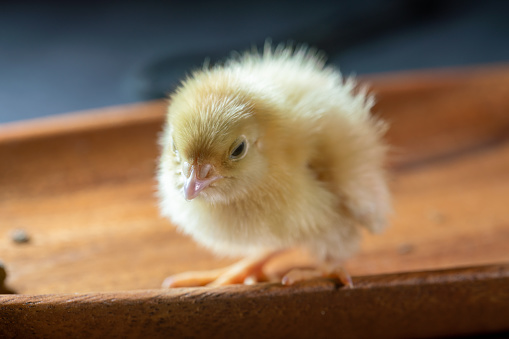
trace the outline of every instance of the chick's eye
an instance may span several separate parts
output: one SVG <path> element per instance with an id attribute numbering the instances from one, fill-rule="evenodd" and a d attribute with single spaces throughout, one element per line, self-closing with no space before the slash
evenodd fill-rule
<path id="1" fill-rule="evenodd" d="M 238 146 L 234 148 L 230 155 L 230 158 L 234 160 L 238 160 L 242 158 L 243 158 L 246 153 L 247 148 L 246 143 L 246 142 L 244 139 Z"/>

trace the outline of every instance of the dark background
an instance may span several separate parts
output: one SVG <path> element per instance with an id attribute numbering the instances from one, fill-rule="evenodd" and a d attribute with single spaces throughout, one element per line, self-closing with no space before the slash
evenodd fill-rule
<path id="1" fill-rule="evenodd" d="M 509 60 L 509 1 L 391 1 L 369 0 L 329 1 L 277 1 L 258 0 L 250 2 L 243 1 L 173 2 L 120 2 L 39 2 L 13 1 L 0 3 L 0 123 L 110 105 L 138 102 L 164 96 L 190 68 L 199 66 L 208 55 L 213 60 L 224 58 L 232 50 L 244 50 L 256 44 L 260 47 L 268 36 L 275 42 L 287 41 L 304 42 L 327 51 L 330 63 L 338 65 L 345 74 L 356 74 L 505 62 Z"/>

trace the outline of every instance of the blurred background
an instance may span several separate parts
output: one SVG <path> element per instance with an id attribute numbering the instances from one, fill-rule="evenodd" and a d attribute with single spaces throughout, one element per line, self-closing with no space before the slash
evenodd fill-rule
<path id="1" fill-rule="evenodd" d="M 508 62 L 509 58 L 509 1 L 410 0 L 280 1 L 257 0 L 249 1 L 164 2 L 160 1 L 92 1 L 82 2 L 4 1 L 0 3 L 0 123 L 113 105 L 131 103 L 164 97 L 191 68 L 200 66 L 207 57 L 214 61 L 223 59 L 231 50 L 245 50 L 254 45 L 261 46 L 269 36 L 273 42 L 293 41 L 318 47 L 328 54 L 330 63 L 338 66 L 346 75 Z"/>

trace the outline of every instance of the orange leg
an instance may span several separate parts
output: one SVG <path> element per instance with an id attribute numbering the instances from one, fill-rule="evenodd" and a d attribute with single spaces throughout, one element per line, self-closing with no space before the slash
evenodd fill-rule
<path id="1" fill-rule="evenodd" d="M 273 258 L 284 251 L 276 251 L 246 258 L 230 266 L 223 268 L 213 270 L 205 271 L 186 272 L 170 276 L 163 283 L 163 287 L 169 288 L 176 287 L 209 286 L 221 286 L 233 284 L 251 284 L 268 280 L 263 271 L 265 264 Z"/>
<path id="2" fill-rule="evenodd" d="M 180 287 L 209 286 L 222 286 L 234 284 L 253 284 L 258 282 L 275 281 L 280 281 L 284 285 L 289 286 L 299 282 L 321 277 L 335 279 L 342 283 L 346 287 L 353 287 L 353 283 L 349 274 L 344 270 L 340 264 L 328 261 L 327 263 L 311 268 L 295 268 L 278 273 L 270 277 L 266 276 L 264 269 L 265 266 L 270 260 L 286 251 L 280 250 L 273 252 L 265 253 L 243 259 L 229 266 L 223 268 L 205 271 L 186 272 L 170 276 L 163 283 L 163 287 L 169 288 Z"/>

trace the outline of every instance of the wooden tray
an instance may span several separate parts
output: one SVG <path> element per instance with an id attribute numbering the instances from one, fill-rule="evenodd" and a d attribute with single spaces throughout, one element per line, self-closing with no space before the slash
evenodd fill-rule
<path id="1" fill-rule="evenodd" d="M 289 288 L 273 284 L 217 288 L 159 289 L 162 280 L 171 273 L 224 266 L 232 261 L 215 258 L 185 237 L 176 233 L 170 223 L 159 217 L 155 195 L 154 170 L 158 153 L 156 142 L 164 117 L 165 105 L 162 101 L 60 116 L 39 120 L 0 125 L 0 257 L 8 274 L 5 289 L 20 294 L 0 295 L 0 337 L 106 337 L 316 337 L 415 337 L 448 336 L 509 331 L 509 66 L 501 65 L 467 69 L 382 75 L 365 79 L 378 95 L 377 112 L 393 124 L 387 137 L 393 147 L 392 162 L 395 209 L 391 227 L 385 234 L 377 236 L 366 235 L 361 252 L 346 265 L 354 280 L 355 289 L 338 288 L 329 280 L 315 280 Z M 14 243 L 11 233 L 22 228 L 31 237 L 28 243 Z M 299 254 L 293 253 L 285 260 L 299 260 Z"/>

